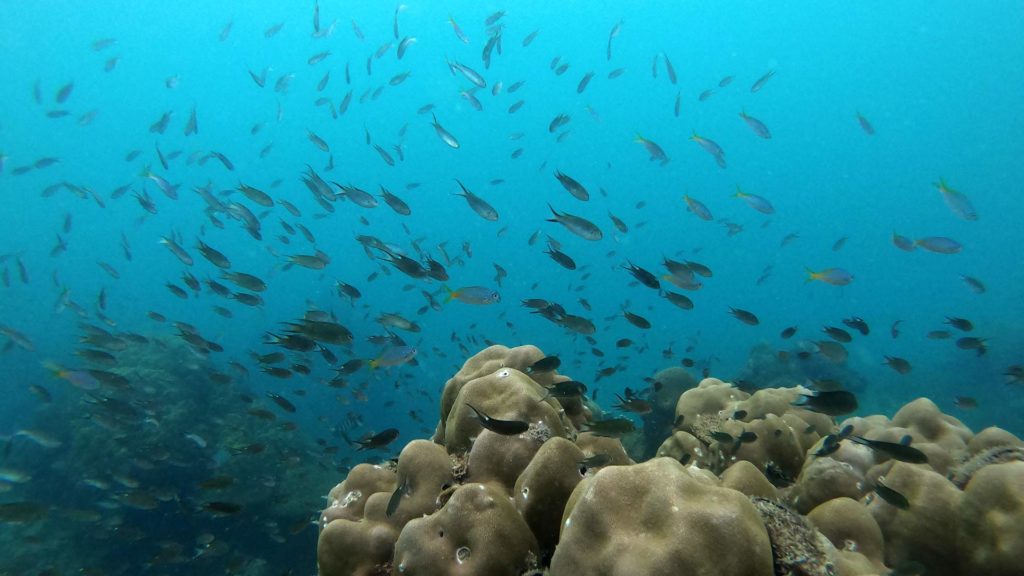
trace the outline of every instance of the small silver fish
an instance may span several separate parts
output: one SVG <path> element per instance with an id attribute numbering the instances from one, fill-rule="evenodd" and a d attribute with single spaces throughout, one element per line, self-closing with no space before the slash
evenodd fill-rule
<path id="1" fill-rule="evenodd" d="M 741 111 L 739 115 L 747 124 L 756 135 L 765 139 L 771 139 L 771 134 L 767 126 L 757 119 L 746 114 L 745 111 Z"/>
<path id="2" fill-rule="evenodd" d="M 555 217 L 547 221 L 551 222 L 555 222 L 563 225 L 568 230 L 574 234 L 586 240 L 593 241 L 599 241 L 603 236 L 601 230 L 593 223 L 581 217 L 567 213 L 558 213 L 549 203 L 549 208 Z"/>
<path id="3" fill-rule="evenodd" d="M 432 124 L 439 138 L 446 144 L 452 148 L 458 149 L 460 146 L 458 140 L 437 121 L 436 115 L 433 115 L 433 120 Z"/>
<path id="4" fill-rule="evenodd" d="M 462 194 L 455 194 L 464 197 L 471 208 L 475 212 L 482 218 L 489 221 L 497 221 L 499 217 L 497 210 L 491 205 L 468 189 L 458 180 L 456 180 L 462 190 Z"/>

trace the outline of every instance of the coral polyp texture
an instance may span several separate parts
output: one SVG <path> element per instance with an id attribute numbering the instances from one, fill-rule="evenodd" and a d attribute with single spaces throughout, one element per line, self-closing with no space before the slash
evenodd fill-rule
<path id="1" fill-rule="evenodd" d="M 906 404 L 891 419 L 882 415 L 854 416 L 839 421 L 826 398 L 796 383 L 748 392 L 713 377 L 696 382 L 675 368 L 661 372 L 649 390 L 628 392 L 625 401 L 646 401 L 642 423 L 612 416 L 581 390 L 565 393 L 572 379 L 553 370 L 530 370 L 545 354 L 534 346 L 491 346 L 474 356 L 444 385 L 435 436 L 409 442 L 394 461 L 357 465 L 328 495 L 328 507 L 321 512 L 318 557 L 320 576 L 445 575 L 631 576 L 692 574 L 725 576 L 822 575 L 848 576 L 901 574 L 1014 576 L 1024 573 L 1024 442 L 1005 430 L 990 427 L 977 434 L 924 397 Z"/>

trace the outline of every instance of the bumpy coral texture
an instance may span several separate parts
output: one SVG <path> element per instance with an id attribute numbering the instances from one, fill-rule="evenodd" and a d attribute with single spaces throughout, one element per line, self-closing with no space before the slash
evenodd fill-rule
<path id="1" fill-rule="evenodd" d="M 681 574 L 732 576 L 772 576 L 772 553 L 767 533 L 754 506 L 741 493 L 718 486 L 714 477 L 690 469 L 669 458 L 657 458 L 634 466 L 606 468 L 577 486 L 566 508 L 560 542 L 551 561 L 550 576 L 574 576 L 582 574 L 672 576 Z"/>
<path id="2" fill-rule="evenodd" d="M 922 566 L 929 575 L 1019 576 L 1024 556 L 1024 442 L 1003 429 L 989 428 L 976 434 L 924 397 L 904 405 L 891 419 L 880 415 L 851 417 L 842 422 L 795 405 L 808 388 L 768 388 L 749 394 L 712 377 L 695 386 L 682 374 L 671 374 L 681 385 L 660 389 L 652 400 L 665 414 L 644 419 L 644 431 L 622 441 L 577 431 L 601 407 L 589 400 L 548 398 L 546 387 L 569 378 L 556 372 L 528 374 L 528 367 L 545 356 L 538 348 L 491 346 L 470 359 L 445 385 L 434 441 L 414 440 L 404 447 L 396 464 L 359 464 L 330 493 L 319 523 L 318 562 L 320 576 L 448 575 L 569 576 L 667 575 L 769 576 L 773 574 L 858 576 L 888 574 L 898 567 Z M 846 427 L 868 440 L 910 443 L 929 457 L 927 464 L 908 464 L 845 437 L 834 452 L 815 454 L 825 446 L 824 437 Z M 527 421 L 528 431 L 508 436 L 483 428 L 470 405 L 496 419 Z M 905 509 L 879 496 L 883 485 L 907 498 Z M 636 464 L 629 454 L 656 454 L 655 458 Z"/>
<path id="3" fill-rule="evenodd" d="M 444 448 L 426 440 L 415 440 L 407 445 L 400 454 L 396 470 L 378 466 L 360 465 L 353 469 L 346 481 L 336 487 L 329 496 L 331 503 L 321 516 L 322 529 L 318 545 L 318 563 L 321 576 L 362 575 L 378 575 L 392 558 L 395 543 L 404 525 L 410 520 L 434 512 L 437 497 L 443 489 L 453 481 L 449 460 Z M 392 514 L 387 515 L 387 508 L 398 486 L 404 486 Z"/>
<path id="4" fill-rule="evenodd" d="M 964 492 L 959 512 L 959 539 L 964 573 L 983 574 L 990 576 L 1007 576 L 1024 573 L 1024 462 L 1016 461 L 986 466 L 974 475 Z"/>
<path id="5" fill-rule="evenodd" d="M 952 483 L 925 465 L 916 465 L 899 462 L 894 465 L 884 477 L 884 485 L 904 495 L 910 503 L 909 509 L 903 510 L 876 496 L 867 507 L 879 525 L 885 538 L 886 565 L 895 566 L 908 561 L 917 561 L 927 567 L 929 576 L 955 576 L 960 574 L 957 547 L 958 511 L 962 494 Z"/>
<path id="6" fill-rule="evenodd" d="M 566 439 L 553 438 L 544 444 L 516 482 L 513 493 L 517 509 L 526 521 L 537 538 L 543 554 L 550 555 L 557 543 L 563 509 L 573 490 L 587 472 L 582 463 L 586 457 L 584 453 L 578 446 Z"/>
<path id="7" fill-rule="evenodd" d="M 441 399 L 441 418 L 434 439 L 437 443 L 445 443 L 447 419 L 464 385 L 474 380 L 492 374 L 502 368 L 510 368 L 524 373 L 533 363 L 544 358 L 544 353 L 537 347 L 527 345 L 513 348 L 497 345 L 487 348 L 468 359 L 457 373 L 445 383 Z M 561 379 L 552 371 L 551 373 L 537 374 L 537 383 L 546 386 Z"/>
<path id="8" fill-rule="evenodd" d="M 457 489 L 441 510 L 434 514 L 410 521 L 402 531 L 395 546 L 393 568 L 393 574 L 414 574 L 419 576 L 468 575 L 515 576 L 535 566 L 538 556 L 537 542 L 526 523 L 516 510 L 506 492 L 480 484 L 466 484 Z"/>
<path id="9" fill-rule="evenodd" d="M 840 497 L 830 500 L 812 510 L 807 517 L 821 533 L 825 535 L 840 552 L 837 565 L 841 574 L 879 574 L 887 572 L 884 565 L 884 541 L 881 530 L 865 506 L 853 499 Z"/>

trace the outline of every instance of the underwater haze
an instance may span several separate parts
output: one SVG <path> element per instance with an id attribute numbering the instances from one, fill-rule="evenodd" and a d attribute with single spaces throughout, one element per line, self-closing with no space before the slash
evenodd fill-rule
<path id="1" fill-rule="evenodd" d="M 4 373 L 0 420 L 0 574 L 313 574 L 317 517 L 327 491 L 356 463 L 392 459 L 402 444 L 434 433 L 441 388 L 469 356 L 491 344 L 533 344 L 552 357 L 600 403 L 650 390 L 656 372 L 673 365 L 750 389 L 783 385 L 855 392 L 861 414 L 888 413 L 923 395 L 976 430 L 995 425 L 1024 434 L 1024 269 L 1021 265 L 1024 158 L 1024 13 L 1017 2 L 529 2 L 407 2 L 309 0 L 305 2 L 9 2 L 0 23 L 0 281 L 0 357 Z"/>

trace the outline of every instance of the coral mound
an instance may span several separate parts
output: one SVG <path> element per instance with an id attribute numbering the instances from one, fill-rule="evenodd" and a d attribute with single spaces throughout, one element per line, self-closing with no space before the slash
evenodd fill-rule
<path id="1" fill-rule="evenodd" d="M 629 575 L 638 574 L 671 576 L 679 573 L 682 565 L 688 573 L 701 574 L 772 576 L 772 557 L 768 534 L 754 506 L 740 492 L 720 487 L 717 478 L 706 471 L 685 467 L 670 458 L 657 458 L 641 464 L 606 468 L 577 486 L 565 510 L 560 541 L 551 562 L 551 576 L 587 574 Z"/>
<path id="2" fill-rule="evenodd" d="M 555 371 L 530 375 L 529 366 L 546 356 L 538 348 L 491 346 L 473 357 L 444 386 L 436 431 L 431 440 L 414 440 L 403 448 L 395 465 L 358 464 L 329 494 L 329 506 L 321 513 L 318 558 L 320 576 L 443 575 L 627 576 L 664 574 L 849 576 L 894 574 L 1019 576 L 1024 552 L 1024 443 L 1008 432 L 993 427 L 976 434 L 924 397 L 906 404 L 891 419 L 880 415 L 849 418 L 841 422 L 797 404 L 810 391 L 802 386 L 766 388 L 749 393 L 712 377 L 695 384 L 676 369 L 663 373 L 676 384 L 656 388 L 645 398 L 654 408 L 635 432 L 622 421 L 603 422 L 610 416 L 584 396 L 551 392 L 553 386 L 572 379 Z M 643 453 L 656 457 L 635 464 Z"/>
<path id="3" fill-rule="evenodd" d="M 394 561 L 394 572 L 422 575 L 483 574 L 498 576 L 516 576 L 537 564 L 537 541 L 503 490 L 480 484 L 467 484 L 457 488 L 442 508 L 436 513 L 410 521 L 402 531 L 395 546 Z"/>

